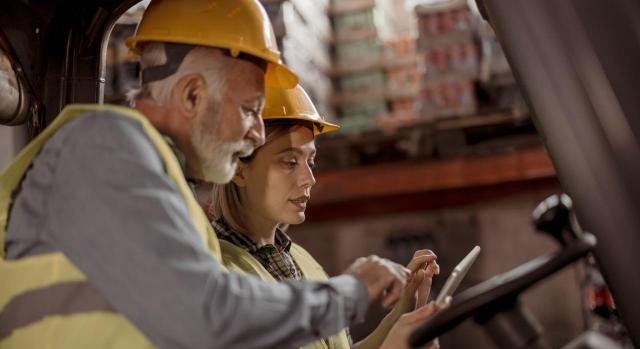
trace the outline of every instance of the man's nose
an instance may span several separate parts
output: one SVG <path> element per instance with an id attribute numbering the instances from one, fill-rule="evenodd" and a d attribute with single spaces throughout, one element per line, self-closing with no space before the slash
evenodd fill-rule
<path id="1" fill-rule="evenodd" d="M 265 140 L 265 130 L 263 121 L 261 117 L 256 117 L 258 118 L 254 118 L 252 125 L 247 134 L 247 138 L 251 141 L 256 148 L 264 144 Z"/>

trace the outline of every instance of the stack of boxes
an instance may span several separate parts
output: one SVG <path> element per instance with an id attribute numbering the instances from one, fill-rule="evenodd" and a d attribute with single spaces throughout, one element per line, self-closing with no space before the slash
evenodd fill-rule
<path id="1" fill-rule="evenodd" d="M 464 0 L 430 4 L 424 4 L 416 6 L 415 10 L 418 20 L 418 48 L 422 73 L 419 101 L 420 117 L 423 119 L 432 120 L 455 116 L 475 114 L 477 108 L 477 104 L 474 86 L 474 81 L 478 75 L 478 50 L 473 38 L 474 18 Z"/>
<path id="2" fill-rule="evenodd" d="M 374 20 L 375 0 L 333 0 L 331 9 L 334 34 L 334 73 L 336 80 L 337 90 L 334 95 L 334 101 L 340 115 L 340 122 L 344 132 L 359 132 L 375 126 L 377 118 L 387 113 L 387 105 L 385 97 L 385 73 L 383 63 L 383 45 L 378 35 Z"/>
<path id="3" fill-rule="evenodd" d="M 417 96 L 420 84 L 420 75 L 418 70 L 415 39 L 411 37 L 398 37 L 400 38 L 390 39 L 385 41 L 385 48 L 384 55 L 386 78 L 386 98 L 388 102 L 389 109 L 389 113 L 378 119 L 378 125 L 384 130 L 393 132 L 399 127 L 412 125 L 416 123 L 417 119 Z"/>
<path id="4" fill-rule="evenodd" d="M 261 0 L 272 22 L 279 47 L 282 52 L 283 61 L 299 75 L 300 82 L 314 102 L 319 112 L 331 120 L 334 114 L 331 101 L 332 93 L 332 83 L 329 74 L 331 67 L 330 42 L 332 35 L 331 25 L 328 16 L 329 0 L 316 0 L 312 1 L 304 0 Z"/>

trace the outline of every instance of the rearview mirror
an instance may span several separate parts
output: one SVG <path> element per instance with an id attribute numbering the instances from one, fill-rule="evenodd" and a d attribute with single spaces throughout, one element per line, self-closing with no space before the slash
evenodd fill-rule
<path id="1" fill-rule="evenodd" d="M 30 99 L 26 87 L 17 76 L 9 58 L 0 47 L 0 125 L 16 125 L 24 123 L 28 119 Z"/>

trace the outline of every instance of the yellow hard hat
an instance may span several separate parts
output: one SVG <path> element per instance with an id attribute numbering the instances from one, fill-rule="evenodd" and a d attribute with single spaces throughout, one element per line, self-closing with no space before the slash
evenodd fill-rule
<path id="1" fill-rule="evenodd" d="M 138 55 L 144 42 L 160 42 L 222 48 L 228 50 L 232 57 L 237 57 L 243 53 L 262 59 L 267 62 L 265 85 L 287 88 L 294 87 L 298 82 L 297 75 L 281 63 L 280 55 L 271 23 L 262 5 L 256 0 L 155 0 L 150 3 L 134 35 L 127 40 L 127 46 Z"/>
<path id="2" fill-rule="evenodd" d="M 289 119 L 309 121 L 313 124 L 315 136 L 325 133 L 337 130 L 340 126 L 325 121 L 324 117 L 319 114 L 310 98 L 301 86 L 297 85 L 295 88 L 287 89 L 272 87 L 267 87 L 265 93 L 265 106 L 262 113 L 263 120 Z"/>

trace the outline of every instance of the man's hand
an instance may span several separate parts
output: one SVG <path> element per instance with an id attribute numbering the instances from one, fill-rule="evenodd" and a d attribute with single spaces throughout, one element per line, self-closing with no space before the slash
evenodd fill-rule
<path id="1" fill-rule="evenodd" d="M 367 286 L 369 293 L 369 301 L 371 302 L 382 297 L 382 306 L 389 308 L 395 304 L 399 298 L 410 274 L 410 270 L 392 261 L 375 256 L 363 257 L 359 258 L 343 273 L 352 275 L 359 279 Z"/>
<path id="2" fill-rule="evenodd" d="M 381 344 L 380 349 L 409 349 L 409 345 L 408 342 L 410 334 L 421 324 L 440 310 L 449 306 L 451 301 L 451 297 L 448 297 L 445 301 L 445 305 L 438 305 L 433 302 L 406 314 L 402 315 L 392 328 L 382 345 Z M 439 344 L 437 339 L 428 344 L 423 348 L 434 349 L 439 349 Z"/>

